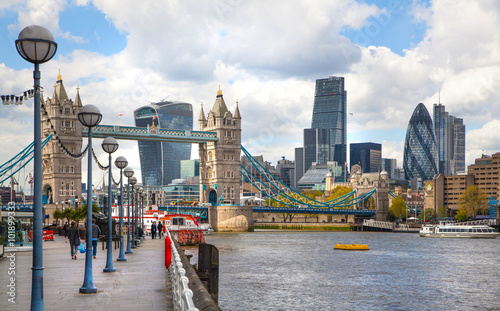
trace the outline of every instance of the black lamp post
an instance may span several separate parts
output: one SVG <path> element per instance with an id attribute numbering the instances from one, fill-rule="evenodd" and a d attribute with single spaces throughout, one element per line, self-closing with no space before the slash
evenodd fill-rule
<path id="1" fill-rule="evenodd" d="M 112 180 L 112 167 L 111 163 L 112 159 L 111 154 L 115 152 L 119 146 L 115 138 L 111 137 L 107 137 L 101 144 L 102 148 L 108 155 L 109 162 L 108 195 L 107 209 L 108 213 L 108 224 L 107 255 L 107 259 L 106 266 L 103 270 L 103 272 L 115 272 L 112 261 L 112 203 L 111 205 L 112 197 L 112 186 L 111 188 Z"/>
<path id="2" fill-rule="evenodd" d="M 98 292 L 93 282 L 92 265 L 92 127 L 97 126 L 100 122 L 102 118 L 102 115 L 97 107 L 93 105 L 84 105 L 78 114 L 78 119 L 83 125 L 88 127 L 88 147 L 87 154 L 88 152 L 87 183 L 87 220 L 86 243 L 86 253 L 85 264 L 84 283 L 78 292 L 86 294 Z"/>
<path id="3" fill-rule="evenodd" d="M 135 241 L 133 241 L 134 235 L 134 231 L 133 219 L 134 215 L 132 215 L 132 218 L 130 218 L 130 214 L 129 213 L 128 221 L 129 235 L 127 237 L 127 244 L 128 243 L 127 247 L 130 246 L 130 248 L 135 248 Z M 129 210 L 131 207 L 132 211 L 132 214 L 134 211 L 134 186 L 137 182 L 137 178 L 131 176 L 128 180 L 129 185 L 131 186 L 130 189 L 132 193 L 130 196 L 132 199 L 132 203 L 129 198 Z M 129 238 L 128 237 L 130 236 L 132 236 L 133 237 Z"/>
<path id="4" fill-rule="evenodd" d="M 128 167 L 124 169 L 124 175 L 128 178 L 127 191 L 127 216 L 128 220 L 127 227 L 127 249 L 124 253 L 133 253 L 131 249 L 130 237 L 131 231 L 130 233 L 131 224 L 130 226 L 131 221 L 130 216 L 130 189 L 131 179 L 133 176 L 134 172 L 132 168 Z"/>
<path id="5" fill-rule="evenodd" d="M 131 235 L 132 236 L 131 243 L 131 248 L 136 248 L 135 233 L 135 210 L 136 202 L 134 194 L 134 190 L 135 186 L 133 186 L 137 183 L 137 179 L 135 177 L 131 177 L 129 180 L 130 185 L 131 185 L 132 209 L 132 216 Z"/>
<path id="6" fill-rule="evenodd" d="M 137 214 L 137 238 L 142 240 L 142 236 L 141 238 L 138 228 L 139 229 L 140 226 L 142 229 L 142 225 L 140 225 L 142 222 L 141 213 L 142 209 L 143 193 L 143 187 L 139 187 L 138 192 L 138 199 L 139 201 L 137 209 L 138 213 Z"/>
<path id="7" fill-rule="evenodd" d="M 32 25 L 23 29 L 15 43 L 18 52 L 22 58 L 29 62 L 34 64 L 34 70 L 33 74 L 35 95 L 34 100 L 34 193 L 33 201 L 34 203 L 33 216 L 33 245 L 32 268 L 31 310 L 44 310 L 43 293 L 43 251 L 42 204 L 42 176 L 41 133 L 40 76 L 39 64 L 49 61 L 55 54 L 57 50 L 57 45 L 51 33 L 45 28 L 40 26 Z"/>
<path id="8" fill-rule="evenodd" d="M 123 229 L 123 184 L 122 175 L 123 169 L 127 167 L 128 163 L 128 162 L 125 157 L 121 156 L 120 156 L 116 158 L 115 162 L 115 166 L 120 169 L 120 176 L 119 205 L 119 227 L 120 245 L 119 256 L 116 261 L 126 261 L 127 259 L 125 258 L 124 249 L 124 244 L 122 231 Z"/>

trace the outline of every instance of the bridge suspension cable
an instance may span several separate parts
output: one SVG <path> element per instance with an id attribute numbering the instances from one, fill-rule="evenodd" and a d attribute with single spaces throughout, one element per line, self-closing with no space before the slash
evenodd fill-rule
<path id="1" fill-rule="evenodd" d="M 0 184 L 9 179 L 23 168 L 33 159 L 34 155 L 33 156 L 34 148 L 34 143 L 32 142 L 24 149 L 19 153 L 9 160 L 0 166 Z M 42 149 L 52 137 L 52 133 L 42 141 Z"/>
<path id="2" fill-rule="evenodd" d="M 296 191 L 285 184 L 280 180 L 276 178 L 266 169 L 242 146 L 242 150 L 249 160 L 252 165 L 267 182 L 264 182 L 257 178 L 244 167 L 240 165 L 240 172 L 248 181 L 262 193 L 272 199 L 284 205 L 288 206 L 297 207 L 297 205 L 307 205 L 314 208 L 330 208 L 334 207 L 339 208 L 351 207 L 371 197 L 376 191 L 376 189 L 357 197 L 350 199 L 349 198 L 355 194 L 357 190 L 354 190 L 337 198 L 324 202 L 320 202 L 310 198 Z"/>

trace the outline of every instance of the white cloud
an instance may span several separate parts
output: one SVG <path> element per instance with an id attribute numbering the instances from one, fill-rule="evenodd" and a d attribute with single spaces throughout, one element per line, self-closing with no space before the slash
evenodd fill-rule
<path id="1" fill-rule="evenodd" d="M 193 103 L 196 130 L 200 103 L 205 102 L 205 111 L 211 109 L 219 83 L 228 107 L 233 111 L 238 98 L 243 119 L 243 143 L 252 153 L 265 155 L 266 160 L 274 162 L 283 156 L 294 159 L 294 148 L 302 144 L 302 129 L 310 126 L 313 102 L 315 79 L 334 75 L 346 77 L 346 88 L 348 93 L 349 129 L 361 141 L 369 140 L 378 130 L 390 133 L 382 140 L 384 157 L 398 158 L 398 165 L 402 166 L 402 140 L 410 117 L 417 104 L 422 101 L 430 110 L 441 88 L 441 101 L 453 116 L 464 118 L 465 124 L 481 129 L 469 131 L 467 138 L 467 163 L 472 162 L 480 150 L 494 150 L 495 146 L 479 137 L 491 129 L 485 127 L 497 124 L 500 94 L 496 86 L 500 81 L 500 38 L 498 34 L 500 5 L 494 1 L 434 1 L 428 6 L 417 4 L 412 7 L 412 19 L 427 23 L 425 38 L 402 56 L 383 46 L 360 47 L 339 34 L 345 28 L 362 29 L 372 15 L 382 17 L 388 10 L 352 1 L 313 2 L 309 1 L 279 2 L 249 1 L 148 1 L 96 0 L 92 2 L 127 39 L 127 48 L 108 57 L 88 50 L 75 50 L 67 54 L 60 54 L 42 67 L 42 83 L 45 87 L 45 96 L 52 97 L 52 85 L 60 68 L 69 97 L 74 98 L 78 84 L 83 103 L 97 105 L 104 115 L 103 124 L 134 125 L 132 112 L 140 106 L 166 98 Z M 57 35 L 82 40 L 71 35 L 71 29 L 59 30 L 59 16 L 67 5 L 66 1 L 29 0 L 19 14 L 20 29 L 28 23 L 38 22 L 52 30 Z M 22 91 L 32 85 L 32 70 L 15 71 L 6 65 L 0 67 L 2 92 Z M 23 107 L 2 107 L 2 119 L 22 119 L 31 108 L 30 104 Z M 17 137 L 11 142 L 32 141 L 32 135 L 28 132 L 4 129 L 3 133 Z M 128 154 L 137 153 L 137 143 L 123 142 Z M 20 150 L 17 145 L 0 152 L 0 159 L 7 159 L 6 150 Z M 80 0 L 77 5 L 89 5 L 90 1 Z M 10 9 L 20 4 L 12 1 Z"/>

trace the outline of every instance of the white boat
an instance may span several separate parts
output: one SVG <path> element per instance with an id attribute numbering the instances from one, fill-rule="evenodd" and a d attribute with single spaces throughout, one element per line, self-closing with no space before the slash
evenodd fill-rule
<path id="1" fill-rule="evenodd" d="M 436 225 L 423 225 L 418 234 L 422 237 L 452 238 L 479 238 L 486 239 L 484 238 L 494 239 L 498 237 L 499 233 L 495 231 L 495 229 L 485 224 L 481 224 L 477 222 L 454 223 L 448 221 L 444 221 Z"/>
<path id="2" fill-rule="evenodd" d="M 207 223 L 199 223 L 199 226 L 202 231 L 203 231 L 204 235 L 212 235 L 214 233 L 214 229 Z"/>

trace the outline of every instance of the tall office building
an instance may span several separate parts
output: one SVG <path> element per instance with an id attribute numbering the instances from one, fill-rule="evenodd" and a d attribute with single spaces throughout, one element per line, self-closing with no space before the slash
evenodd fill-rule
<path id="1" fill-rule="evenodd" d="M 345 165 L 347 157 L 346 136 L 346 92 L 344 88 L 344 77 L 339 77 L 331 76 L 328 78 L 316 80 L 315 97 L 313 111 L 311 128 L 325 129 L 329 129 L 329 161 L 336 161 L 338 166 L 342 168 L 342 175 L 335 178 L 339 181 L 344 180 L 346 169 Z M 306 170 L 310 167 L 304 167 Z"/>
<path id="2" fill-rule="evenodd" d="M 297 188 L 297 183 L 304 174 L 304 163 L 303 158 L 304 160 L 304 149 L 305 148 L 301 147 L 299 148 L 295 148 L 295 159 L 294 163 L 295 167 L 294 172 L 294 179 L 292 185 L 293 188 Z"/>
<path id="3" fill-rule="evenodd" d="M 438 155 L 439 173 L 447 175 L 452 175 L 465 173 L 465 126 L 463 123 L 463 119 L 452 116 L 447 112 L 445 110 L 445 106 L 441 104 L 434 104 L 433 112 L 434 132 L 435 132 Z"/>
<path id="4" fill-rule="evenodd" d="M 180 161 L 181 165 L 181 170 L 180 177 L 181 179 L 185 179 L 189 177 L 192 177 L 199 176 L 199 163 L 200 163 L 199 159 L 194 159 L 196 160 L 182 160 Z"/>
<path id="5" fill-rule="evenodd" d="M 191 155 L 191 144 L 183 143 L 148 141 L 138 141 L 143 185 L 154 186 L 168 185 L 174 179 L 180 178 L 181 160 L 189 160 Z M 193 116 L 192 105 L 188 103 L 166 101 L 144 106 L 134 111 L 135 123 L 137 127 L 150 127 L 163 129 L 193 130 Z"/>
<path id="6" fill-rule="evenodd" d="M 379 172 L 381 168 L 382 158 L 382 145 L 377 143 L 350 143 L 350 162 L 351 166 L 358 163 L 361 167 L 363 173 Z"/>
<path id="7" fill-rule="evenodd" d="M 397 170 L 397 161 L 396 159 L 386 158 L 382 158 L 382 164 L 381 169 L 386 171 L 389 175 L 389 178 L 394 179 L 399 179 L 400 177 L 399 170 Z"/>
<path id="8" fill-rule="evenodd" d="M 425 106 L 419 102 L 413 113 L 408 125 L 405 141 L 403 165 L 406 179 L 418 179 L 422 182 L 426 180 L 432 180 L 438 172 L 437 154 L 436 143 L 433 127 L 432 120 Z"/>
<path id="9" fill-rule="evenodd" d="M 304 164 L 303 163 L 304 174 L 312 165 L 312 163 L 321 163 L 325 164 L 331 160 L 330 143 L 330 129 L 313 128 L 311 129 L 304 129 L 303 138 L 304 140 L 303 145 L 304 147 L 303 151 L 304 153 L 303 158 Z"/>

